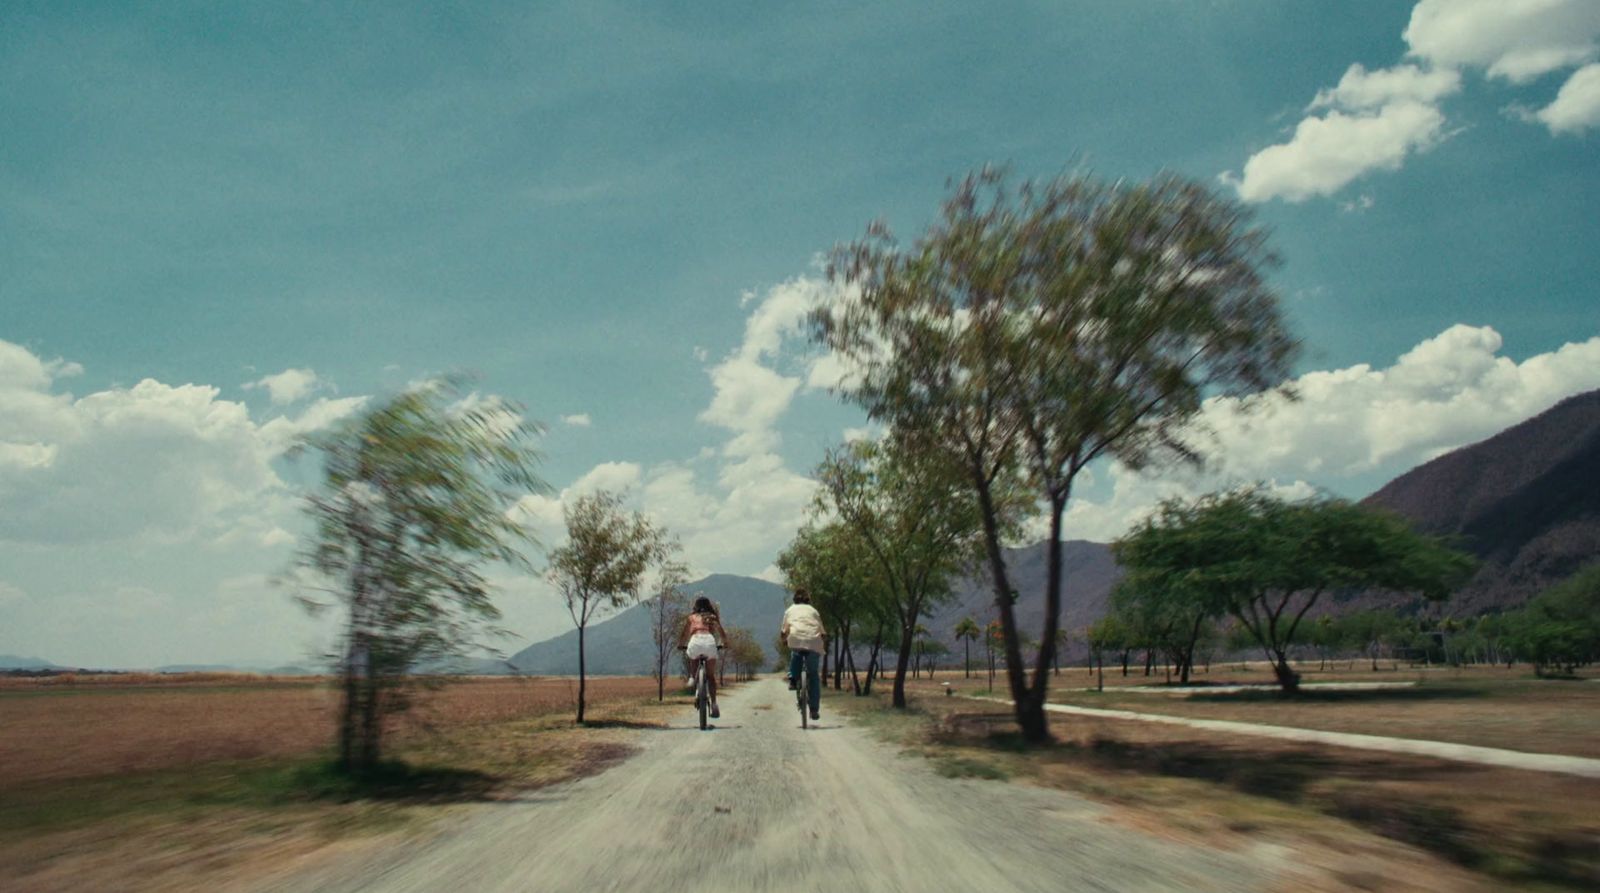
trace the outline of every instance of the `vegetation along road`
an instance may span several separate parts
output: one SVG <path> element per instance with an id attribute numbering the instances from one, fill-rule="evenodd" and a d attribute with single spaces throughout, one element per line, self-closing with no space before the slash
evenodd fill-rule
<path id="1" fill-rule="evenodd" d="M 719 727 L 701 733 L 688 711 L 668 729 L 648 731 L 644 753 L 604 774 L 477 809 L 426 845 L 382 853 L 273 884 L 273 889 L 333 891 L 520 890 L 562 891 L 727 889 L 732 890 L 859 889 L 863 890 L 1244 891 L 1272 889 L 1288 868 L 1271 849 L 1214 852 L 1106 822 L 1104 808 L 1063 792 L 1003 783 L 940 777 L 922 760 L 907 759 L 831 714 L 803 732 L 781 679 L 765 678 L 727 695 Z"/>

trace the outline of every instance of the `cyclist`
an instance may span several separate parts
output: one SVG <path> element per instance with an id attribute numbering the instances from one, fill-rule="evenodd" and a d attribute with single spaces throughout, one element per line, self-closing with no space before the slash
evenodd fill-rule
<path id="1" fill-rule="evenodd" d="M 710 704 L 710 717 L 721 718 L 717 702 L 716 690 L 718 646 L 727 640 L 716 606 L 709 598 L 702 595 L 697 598 L 680 634 L 680 647 L 685 647 L 685 653 L 691 667 L 696 659 L 705 658 Z"/>
<path id="2" fill-rule="evenodd" d="M 808 591 L 801 587 L 795 589 L 791 606 L 785 611 L 780 629 L 780 637 L 790 650 L 788 684 L 791 691 L 798 688 L 803 664 L 809 678 L 808 695 L 811 720 L 819 719 L 821 684 L 819 665 L 821 654 L 825 646 L 826 633 L 820 614 L 812 605 Z"/>

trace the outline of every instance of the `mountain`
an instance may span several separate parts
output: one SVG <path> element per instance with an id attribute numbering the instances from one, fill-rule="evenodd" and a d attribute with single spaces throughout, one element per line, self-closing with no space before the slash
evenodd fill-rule
<path id="1" fill-rule="evenodd" d="M 1422 532 L 1453 537 L 1482 563 L 1476 574 L 1451 600 L 1449 610 L 1457 615 L 1519 604 L 1600 557 L 1600 389 L 1566 399 L 1545 412 L 1478 443 L 1460 448 L 1403 474 L 1363 501 L 1367 504 L 1390 509 L 1410 519 Z"/>
<path id="2" fill-rule="evenodd" d="M 725 628 L 749 628 L 769 655 L 788 599 L 787 589 L 757 578 L 716 573 L 683 588 L 692 597 L 704 594 L 717 604 Z M 588 673 L 600 675 L 644 674 L 653 670 L 655 653 L 648 604 L 638 604 L 589 627 L 584 638 Z M 537 675 L 577 674 L 577 629 L 531 645 L 509 658 L 509 663 L 522 673 Z"/>
<path id="3" fill-rule="evenodd" d="M 33 670 L 38 669 L 63 669 L 59 665 L 34 657 L 25 657 L 0 654 L 0 670 L 19 669 Z"/>
<path id="4" fill-rule="evenodd" d="M 1106 613 L 1111 589 L 1122 574 L 1106 544 L 1078 540 L 1063 542 L 1063 583 L 1060 627 L 1076 635 Z M 934 637 L 952 648 L 952 654 L 962 654 L 962 646 L 955 641 L 952 630 L 961 619 L 970 616 L 983 626 L 996 617 L 992 577 L 985 565 L 955 584 L 952 598 L 936 607 L 922 623 Z M 1046 542 L 1004 551 L 1008 579 L 1018 595 L 1014 608 L 1020 630 L 1036 636 L 1043 626 L 1045 612 L 1044 591 L 1047 577 Z M 1063 657 L 1075 656 L 1082 649 L 1080 645 Z M 982 642 L 973 644 L 975 656 Z"/>

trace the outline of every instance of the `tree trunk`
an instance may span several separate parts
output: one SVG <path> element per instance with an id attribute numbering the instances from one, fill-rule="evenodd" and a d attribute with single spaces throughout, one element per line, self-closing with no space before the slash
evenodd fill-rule
<path id="1" fill-rule="evenodd" d="M 965 655 L 964 659 L 965 677 L 963 678 L 970 678 L 970 639 L 965 639 L 964 641 Z"/>
<path id="2" fill-rule="evenodd" d="M 907 706 L 905 694 L 906 671 L 911 661 L 913 648 L 914 630 L 903 628 L 897 659 L 896 669 L 892 691 L 892 707 L 903 709 Z"/>
<path id="3" fill-rule="evenodd" d="M 1298 691 L 1300 676 L 1289 665 L 1286 653 L 1282 651 L 1277 651 L 1273 665 L 1274 672 L 1283 692 L 1287 694 L 1293 694 Z"/>
<path id="4" fill-rule="evenodd" d="M 580 724 L 584 724 L 585 708 L 586 680 L 585 647 L 585 625 L 581 623 L 578 627 L 579 681 L 576 722 Z"/>

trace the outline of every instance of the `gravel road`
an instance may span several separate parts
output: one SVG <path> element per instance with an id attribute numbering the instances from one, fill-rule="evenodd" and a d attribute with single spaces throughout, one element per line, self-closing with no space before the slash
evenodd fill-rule
<path id="1" fill-rule="evenodd" d="M 517 801 L 482 806 L 417 847 L 321 869 L 274 889 L 332 891 L 680 891 L 708 889 L 758 891 L 835 889 L 885 891 L 1248 891 L 1269 889 L 1287 866 L 1270 852 L 1227 853 L 1198 848 L 1107 822 L 1104 808 L 1068 794 L 1020 784 L 940 777 L 920 758 L 904 757 L 831 713 L 825 698 L 823 721 L 802 732 L 791 696 L 777 678 L 747 684 L 723 699 L 723 716 L 715 729 L 701 733 L 688 709 L 670 729 L 641 732 L 643 752 L 599 776 L 531 793 Z"/>

